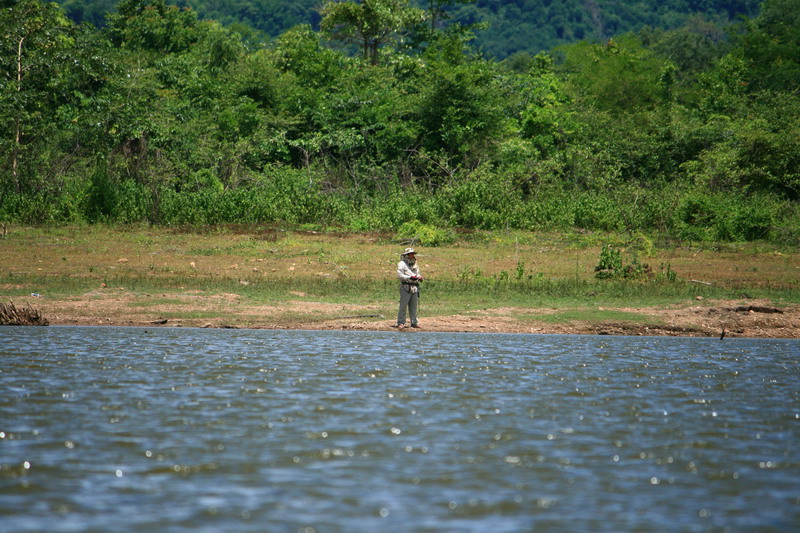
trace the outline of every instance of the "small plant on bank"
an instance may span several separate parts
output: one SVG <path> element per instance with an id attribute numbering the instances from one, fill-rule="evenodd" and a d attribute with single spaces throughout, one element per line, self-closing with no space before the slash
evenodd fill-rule
<path id="1" fill-rule="evenodd" d="M 518 261 L 515 271 L 513 273 L 506 270 L 502 270 L 494 274 L 488 275 L 481 269 L 464 269 L 459 272 L 457 276 L 458 283 L 463 287 L 469 286 L 487 290 L 495 291 L 509 289 L 523 292 L 542 288 L 548 285 L 550 281 L 541 272 L 534 274 L 526 272 L 524 262 Z"/>
<path id="2" fill-rule="evenodd" d="M 523 261 L 519 260 L 517 264 L 515 275 L 515 277 L 517 281 L 521 281 L 524 279 L 525 275 L 525 266 Z"/>
<path id="3" fill-rule="evenodd" d="M 671 265 L 668 263 L 665 268 L 664 263 L 662 263 L 660 271 L 656 276 L 656 281 L 663 282 L 676 282 L 678 279 L 677 273 L 671 269 Z"/>
<path id="4" fill-rule="evenodd" d="M 653 269 L 646 263 L 641 263 L 635 253 L 628 265 L 623 264 L 622 251 L 609 245 L 604 245 L 601 250 L 598 264 L 595 268 L 595 276 L 599 279 L 615 279 L 638 280 L 645 280 L 653 278 Z"/>
<path id="5" fill-rule="evenodd" d="M 622 270 L 622 262 L 621 251 L 609 245 L 603 245 L 600 253 L 598 265 L 595 268 L 595 277 L 602 279 L 610 279 L 620 277 Z"/>

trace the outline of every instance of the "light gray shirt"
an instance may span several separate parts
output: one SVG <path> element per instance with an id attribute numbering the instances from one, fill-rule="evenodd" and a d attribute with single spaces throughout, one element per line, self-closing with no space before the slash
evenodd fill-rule
<path id="1" fill-rule="evenodd" d="M 418 291 L 417 281 L 410 280 L 412 276 L 420 276 L 420 270 L 418 265 L 416 262 L 413 266 L 408 264 L 405 260 L 401 260 L 398 264 L 397 271 L 397 276 L 400 281 L 406 285 L 402 285 L 408 288 L 411 293 Z"/>

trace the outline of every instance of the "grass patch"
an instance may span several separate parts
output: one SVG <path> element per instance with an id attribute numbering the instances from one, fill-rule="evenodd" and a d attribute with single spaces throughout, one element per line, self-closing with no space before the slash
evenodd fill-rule
<path id="1" fill-rule="evenodd" d="M 197 311 L 193 318 L 232 318 L 249 306 L 276 306 L 292 314 L 290 301 L 366 306 L 389 318 L 395 314 L 398 295 L 396 268 L 403 245 L 379 235 L 265 230 L 178 230 L 143 226 L 113 227 L 100 225 L 64 227 L 10 227 L 0 258 L 0 301 L 12 298 L 21 303 L 36 292 L 47 301 L 127 295 L 126 307 L 145 311 L 156 306 L 208 307 L 208 299 L 222 298 L 226 303 L 224 312 Z M 779 250 L 767 242 L 700 247 L 652 238 L 653 249 L 640 259 L 648 262 L 656 273 L 665 264 L 678 274 L 675 281 L 597 280 L 594 271 L 603 243 L 635 247 L 631 237 L 619 234 L 552 232 L 474 232 L 459 233 L 456 241 L 440 247 L 419 247 L 418 259 L 425 279 L 420 294 L 420 312 L 422 316 L 457 315 L 507 307 L 533 320 L 556 321 L 637 321 L 636 315 L 596 311 L 598 307 L 656 307 L 677 304 L 697 305 L 695 300 L 769 298 L 777 305 L 800 303 L 800 251 L 790 248 Z M 342 315 L 328 311 L 296 316 L 299 321 L 324 321 Z M 558 309 L 554 314 L 537 314 L 536 309 Z M 192 318 L 188 313 L 173 310 L 179 318 Z"/>

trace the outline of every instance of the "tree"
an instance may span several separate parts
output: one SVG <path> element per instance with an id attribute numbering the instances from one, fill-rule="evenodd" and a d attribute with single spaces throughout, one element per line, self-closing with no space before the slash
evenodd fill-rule
<path id="1" fill-rule="evenodd" d="M 0 11 L 0 32 L 4 38 L 0 40 L 1 53 L 0 68 L 4 88 L 0 93 L 0 114 L 12 120 L 10 158 L 12 188 L 19 194 L 24 186 L 20 177 L 20 156 L 25 145 L 37 138 L 32 128 L 42 115 L 53 111 L 50 102 L 51 82 L 61 68 L 66 68 L 63 62 L 73 41 L 71 34 L 74 26 L 64 15 L 56 4 L 41 2 L 37 0 L 22 0 Z M 4 133 L 8 125 L 3 125 Z M 9 144 L 5 138 L 3 144 Z"/>
<path id="2" fill-rule="evenodd" d="M 342 69 L 343 64 L 341 55 L 334 51 L 323 47 L 320 42 L 320 36 L 308 26 L 303 25 L 294 28 L 286 32 L 276 40 L 275 61 L 280 68 L 297 76 L 303 85 L 317 88 L 331 85 Z"/>
<path id="3" fill-rule="evenodd" d="M 566 56 L 564 67 L 568 72 L 584 98 L 600 109 L 615 112 L 632 112 L 656 106 L 662 102 L 665 95 L 662 81 L 668 62 L 654 53 L 644 48 L 636 36 L 629 34 L 616 39 L 610 39 L 603 45 L 584 42 L 562 48 Z"/>
<path id="4" fill-rule="evenodd" d="M 419 146 L 434 156 L 444 155 L 448 165 L 475 168 L 488 158 L 510 122 L 503 109 L 503 96 L 495 71 L 495 63 L 466 55 L 464 36 L 457 34 L 438 40 L 425 52 L 428 65 L 418 83 L 419 91 L 414 109 L 420 128 Z"/>
<path id="5" fill-rule="evenodd" d="M 329 2 L 321 8 L 322 19 L 320 27 L 326 35 L 333 39 L 356 45 L 361 48 L 364 59 L 374 64 L 378 64 L 380 48 L 403 33 L 424 20 L 424 11 L 410 7 L 407 0 L 362 0 L 358 2 Z"/>
<path id="6" fill-rule="evenodd" d="M 536 149 L 544 157 L 565 144 L 567 136 L 576 127 L 573 123 L 573 114 L 568 109 L 569 98 L 561 82 L 554 72 L 552 57 L 542 53 L 534 57 L 528 75 L 527 104 L 521 115 L 521 132 L 523 137 L 529 138 Z"/>
<path id="7" fill-rule="evenodd" d="M 747 62 L 749 73 L 749 87 L 751 91 L 762 89 L 795 92 L 800 84 L 800 0 L 767 0 L 763 5 L 761 13 L 756 19 L 746 22 L 744 33 L 740 36 L 738 44 L 733 53 Z"/>
<path id="8" fill-rule="evenodd" d="M 117 0 L 58 0 L 68 17 L 77 23 L 87 22 L 96 27 L 100 27 L 104 25 L 107 14 L 114 10 Z"/>
<path id="9" fill-rule="evenodd" d="M 701 16 L 692 16 L 679 28 L 666 31 L 661 29 L 646 27 L 640 30 L 637 34 L 646 48 L 653 50 L 664 57 L 668 57 L 676 66 L 678 78 L 682 80 L 690 80 L 692 76 L 707 69 L 726 52 L 727 43 L 725 33 L 718 25 L 705 19 Z"/>
<path id="10" fill-rule="evenodd" d="M 186 50 L 199 39 L 199 24 L 197 14 L 189 9 L 182 9 L 168 4 L 163 0 L 122 0 L 117 7 L 117 13 L 108 15 L 108 32 L 115 45 L 129 49 L 150 51 L 160 54 L 181 52 Z"/>

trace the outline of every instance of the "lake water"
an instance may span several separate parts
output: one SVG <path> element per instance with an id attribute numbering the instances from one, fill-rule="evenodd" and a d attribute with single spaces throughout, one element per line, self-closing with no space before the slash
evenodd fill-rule
<path id="1" fill-rule="evenodd" d="M 800 342 L 773 340 L 471 334 L 51 327 L 43 328 L 0 328 L 0 531 L 46 531 L 493 532 L 797 531 L 800 526 Z"/>

